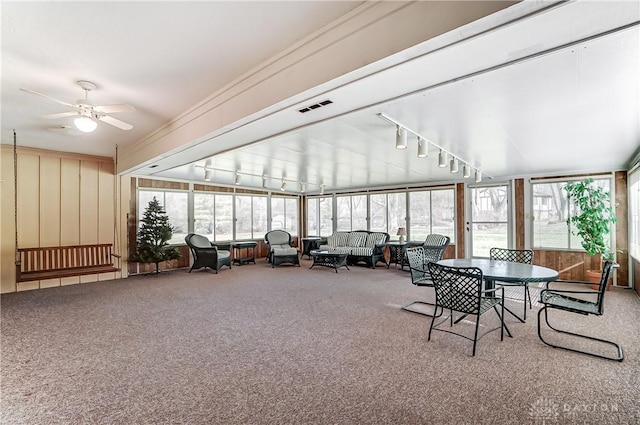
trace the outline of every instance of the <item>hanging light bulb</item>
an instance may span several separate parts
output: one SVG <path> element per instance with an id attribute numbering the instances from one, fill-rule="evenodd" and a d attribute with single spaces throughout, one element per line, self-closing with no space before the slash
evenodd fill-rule
<path id="1" fill-rule="evenodd" d="M 465 178 L 469 178 L 471 175 L 471 167 L 467 164 L 465 163 L 463 166 L 463 177 Z"/>
<path id="2" fill-rule="evenodd" d="M 481 170 L 477 169 L 476 168 L 475 178 L 475 182 L 478 183 L 482 181 L 482 174 Z"/>
<path id="3" fill-rule="evenodd" d="M 459 165 L 457 157 L 450 160 L 450 172 L 453 173 L 457 173 L 459 170 Z"/>
<path id="4" fill-rule="evenodd" d="M 396 149 L 406 149 L 407 147 L 407 130 L 399 126 L 397 127 L 396 138 Z"/>
<path id="5" fill-rule="evenodd" d="M 419 137 L 418 138 L 418 150 L 417 157 L 420 158 L 424 158 L 428 156 L 427 150 L 428 148 L 428 143 L 423 139 Z"/>
<path id="6" fill-rule="evenodd" d="M 447 167 L 447 154 L 441 149 L 439 153 L 438 160 L 438 167 L 443 168 Z"/>
<path id="7" fill-rule="evenodd" d="M 74 123 L 78 130 L 87 133 L 93 132 L 97 127 L 97 122 L 90 117 L 82 115 L 74 119 Z"/>

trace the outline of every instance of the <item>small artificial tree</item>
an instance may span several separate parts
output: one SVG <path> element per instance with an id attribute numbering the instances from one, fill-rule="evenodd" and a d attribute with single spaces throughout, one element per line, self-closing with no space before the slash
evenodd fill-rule
<path id="1" fill-rule="evenodd" d="M 168 261 L 179 258 L 180 254 L 175 247 L 169 245 L 168 242 L 172 237 L 173 233 L 173 227 L 169 224 L 169 219 L 162 207 L 155 197 L 150 202 L 143 215 L 137 237 L 137 243 L 136 252 L 131 257 L 131 261 L 146 263 L 155 263 L 156 267 L 156 274 L 159 273 L 159 263 L 163 261 Z"/>
<path id="2" fill-rule="evenodd" d="M 582 245 L 589 256 L 600 254 L 602 260 L 613 260 L 615 254 L 610 249 L 608 236 L 611 231 L 611 224 L 617 222 L 610 199 L 610 193 L 595 184 L 591 177 L 586 179 L 568 184 L 565 188 L 568 194 L 569 199 L 573 201 L 576 211 L 568 217 L 567 222 L 574 225 L 576 230 L 574 233 L 582 238 Z"/>

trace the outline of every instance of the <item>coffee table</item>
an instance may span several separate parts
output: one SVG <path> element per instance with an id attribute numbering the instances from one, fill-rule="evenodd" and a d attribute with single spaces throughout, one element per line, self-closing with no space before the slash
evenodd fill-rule
<path id="1" fill-rule="evenodd" d="M 347 263 L 347 253 L 343 253 L 339 252 L 323 250 L 311 250 L 310 254 L 313 260 L 313 264 L 311 265 L 310 269 L 317 265 L 319 266 L 330 267 L 334 269 L 337 273 L 339 268 L 344 266 L 349 270 Z"/>

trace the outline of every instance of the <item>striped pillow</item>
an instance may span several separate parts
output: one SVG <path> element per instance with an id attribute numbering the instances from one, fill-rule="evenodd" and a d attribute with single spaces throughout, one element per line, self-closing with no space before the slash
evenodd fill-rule
<path id="1" fill-rule="evenodd" d="M 374 248 L 376 244 L 381 244 L 385 242 L 386 237 L 386 233 L 378 232 L 373 232 L 375 233 L 370 233 L 367 238 L 365 246 L 370 248 Z"/>
<path id="2" fill-rule="evenodd" d="M 352 247 L 359 247 L 364 246 L 367 238 L 367 233 L 361 232 L 351 232 L 349 235 L 347 246 Z"/>

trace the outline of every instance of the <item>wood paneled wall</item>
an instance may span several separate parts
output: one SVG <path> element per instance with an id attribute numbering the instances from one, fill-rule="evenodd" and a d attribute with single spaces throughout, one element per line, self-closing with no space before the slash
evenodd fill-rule
<path id="1" fill-rule="evenodd" d="M 111 158 L 71 154 L 26 148 L 18 148 L 17 161 L 17 183 L 18 246 L 23 247 L 37 247 L 105 243 L 114 244 L 114 254 L 121 254 L 116 230 L 119 217 L 114 204 L 116 179 L 114 175 L 114 164 Z M 13 154 L 12 146 L 2 144 L 2 250 L 0 266 L 1 293 L 120 278 L 122 273 L 110 273 L 19 283 L 15 283 L 15 250 Z"/>

